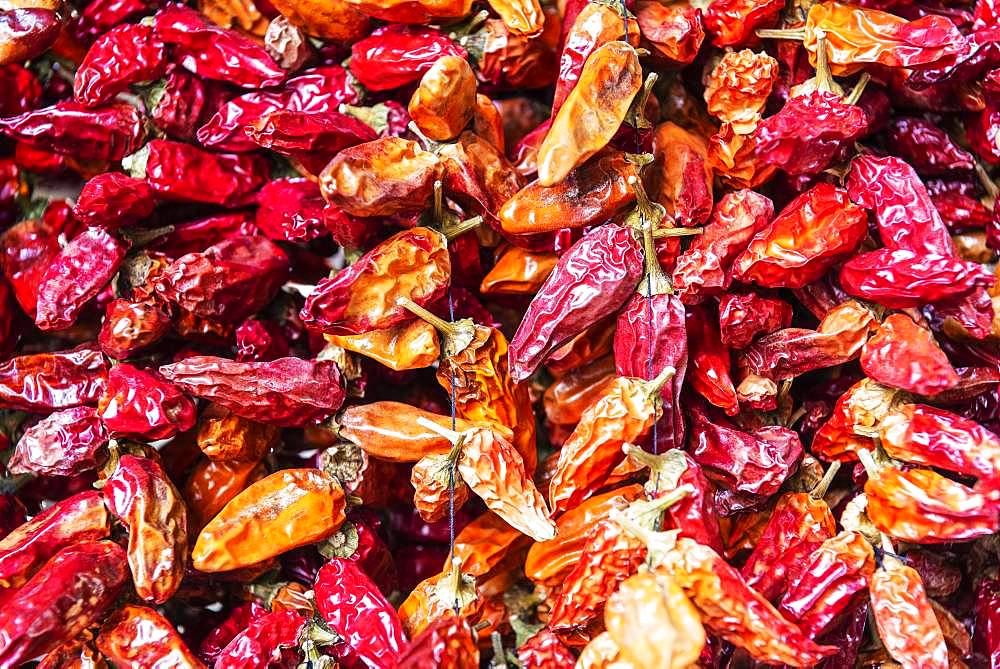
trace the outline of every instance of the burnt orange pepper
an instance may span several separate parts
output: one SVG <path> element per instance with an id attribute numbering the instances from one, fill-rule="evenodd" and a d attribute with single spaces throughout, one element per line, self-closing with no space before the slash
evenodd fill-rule
<path id="1" fill-rule="evenodd" d="M 488 573 L 503 560 L 520 541 L 524 536 L 493 512 L 487 512 L 469 523 L 456 535 L 454 553 L 461 561 L 462 572 L 477 578 Z"/>
<path id="2" fill-rule="evenodd" d="M 624 153 L 609 151 L 576 168 L 557 184 L 547 188 L 537 181 L 528 184 L 502 206 L 497 216 L 504 231 L 511 234 L 529 234 L 553 231 L 568 227 L 581 227 L 602 223 L 635 201 L 635 191 L 627 179 L 638 176 L 636 166 L 626 160 Z"/>
<path id="3" fill-rule="evenodd" d="M 437 372 L 437 381 L 451 396 L 457 415 L 471 422 L 511 427 L 514 431 L 514 444 L 523 460 L 525 469 L 530 473 L 534 471 L 537 459 L 535 440 L 535 419 L 527 386 L 514 384 L 510 377 L 507 358 L 508 344 L 503 334 L 497 329 L 476 324 L 470 320 L 446 322 L 408 300 L 403 300 L 404 306 L 437 329 L 444 339 L 443 347 L 446 354 Z"/>
<path id="4" fill-rule="evenodd" d="M 525 574 L 535 583 L 547 585 L 555 585 L 561 582 L 578 561 L 586 544 L 588 534 L 597 521 L 607 516 L 611 509 L 624 509 L 628 504 L 642 496 L 643 490 L 640 484 L 632 484 L 590 498 L 558 517 L 556 521 L 556 537 L 550 540 L 533 544 L 529 550 L 524 565 Z"/>
<path id="5" fill-rule="evenodd" d="M 471 67 L 465 59 L 453 54 L 440 57 L 423 76 L 408 105 L 408 111 L 416 126 L 429 138 L 436 141 L 446 141 L 457 137 L 472 119 L 476 106 L 476 79 Z"/>
<path id="6" fill-rule="evenodd" d="M 918 667 L 930 669 L 946 669 L 950 666 L 945 638 L 926 593 L 919 573 L 890 555 L 885 555 L 881 567 L 874 572 L 870 585 L 872 611 L 882 641 L 891 656 L 905 667 Z"/>
<path id="7" fill-rule="evenodd" d="M 622 658 L 638 667 L 660 667 L 672 669 L 684 669 L 696 663 L 705 645 L 706 635 L 698 613 L 681 588 L 668 576 L 646 572 L 634 575 L 624 581 L 609 599 L 605 608 L 604 620 L 608 633 L 621 650 Z"/>
<path id="8" fill-rule="evenodd" d="M 320 175 L 320 187 L 325 199 L 349 213 L 358 216 L 384 216 L 406 211 L 418 211 L 425 208 L 430 201 L 434 185 L 440 174 L 440 160 L 433 153 L 423 150 L 417 142 L 395 137 L 386 137 L 341 150 Z"/>
<path id="9" fill-rule="evenodd" d="M 271 0 L 271 4 L 294 24 L 311 36 L 348 43 L 358 40 L 368 34 L 370 21 L 366 15 L 356 9 L 346 0 Z"/>
<path id="10" fill-rule="evenodd" d="M 505 147 L 503 119 L 498 108 L 489 97 L 477 92 L 473 117 L 473 130 L 475 134 L 492 145 L 502 152 Z"/>
<path id="11" fill-rule="evenodd" d="M 469 488 L 453 470 L 453 458 L 446 454 L 425 456 L 412 466 L 410 482 L 414 489 L 413 503 L 422 519 L 429 523 L 441 520 L 447 515 L 452 507 L 457 510 L 462 507 L 469 497 Z"/>
<path id="12" fill-rule="evenodd" d="M 188 505 L 190 529 L 198 532 L 209 520 L 217 515 L 228 502 L 251 483 L 264 477 L 267 472 L 263 464 L 254 462 L 219 462 L 203 458 L 194 468 L 183 490 L 183 496 Z"/>
<path id="13" fill-rule="evenodd" d="M 381 401 L 346 408 L 337 419 L 337 428 L 339 436 L 356 444 L 372 457 L 393 462 L 415 462 L 427 455 L 447 453 L 452 449 L 452 443 L 448 437 L 421 424 L 428 421 L 445 430 L 451 430 L 452 422 L 450 417 L 432 413 L 400 402 Z M 464 431 L 474 427 L 473 423 L 463 419 L 456 419 L 455 426 L 458 431 Z M 512 438 L 512 432 L 506 428 L 501 430 L 493 426 L 505 438 Z"/>
<path id="14" fill-rule="evenodd" d="M 119 668 L 172 667 L 179 669 L 201 669 L 205 666 L 188 647 L 172 624 L 163 616 L 153 609 L 143 606 L 125 605 L 114 613 L 104 625 L 96 641 L 98 649 Z"/>
<path id="15" fill-rule="evenodd" d="M 331 536 L 344 521 L 345 498 L 340 484 L 330 475 L 316 469 L 303 468 L 281 470 L 252 484 L 235 497 L 202 529 L 192 552 L 194 568 L 204 572 L 229 571 L 256 564 L 299 546 L 315 543 Z"/>
<path id="16" fill-rule="evenodd" d="M 650 169 L 652 199 L 664 207 L 668 216 L 679 226 L 701 225 L 709 219 L 713 208 L 713 171 L 708 160 L 708 146 L 705 139 L 673 123 L 665 122 L 656 127 L 653 138 L 653 150 L 656 166 Z"/>
<path id="17" fill-rule="evenodd" d="M 606 356 L 582 366 L 561 376 L 547 388 L 543 396 L 543 404 L 548 424 L 574 427 L 578 422 L 582 414 L 607 388 L 615 380 L 615 368 L 613 356 Z"/>
<path id="18" fill-rule="evenodd" d="M 198 446 L 209 459 L 220 461 L 246 461 L 259 462 L 267 452 L 278 444 L 280 430 L 277 426 L 260 423 L 235 415 L 220 405 L 210 404 L 208 408 L 202 412 L 198 428 L 197 439 Z"/>
<path id="19" fill-rule="evenodd" d="M 535 35 L 542 30 L 544 23 L 544 15 L 540 3 L 536 0 L 488 0 L 488 4 L 501 19 L 510 32 L 517 35 Z"/>
<path id="20" fill-rule="evenodd" d="M 611 471 L 625 459 L 623 444 L 637 442 L 645 435 L 662 413 L 659 397 L 660 388 L 673 376 L 675 370 L 669 367 L 655 379 L 649 381 L 628 377 L 618 377 L 594 403 L 584 411 L 576 428 L 561 449 L 557 468 L 549 487 L 548 496 L 554 512 L 559 513 L 576 505 L 602 487 Z"/>
<path id="21" fill-rule="evenodd" d="M 734 131 L 743 134 L 748 134 L 754 130 L 761 117 L 764 106 L 778 77 L 778 62 L 765 52 L 756 53 L 748 49 L 737 52 L 729 52 L 724 55 L 709 76 L 704 95 L 709 113 L 721 121 L 730 124 Z"/>
<path id="22" fill-rule="evenodd" d="M 453 558 L 450 565 L 442 572 L 426 579 L 417 585 L 398 608 L 398 614 L 404 630 L 410 638 L 417 636 L 433 621 L 449 611 L 456 612 L 474 625 L 478 620 L 482 606 L 474 579 L 460 571 L 460 559 Z"/>
<path id="23" fill-rule="evenodd" d="M 878 436 L 881 422 L 903 399 L 905 394 L 866 378 L 855 384 L 837 400 L 830 418 L 817 432 L 810 449 L 818 457 L 828 460 L 857 461 L 857 453 L 863 449 L 874 451 L 876 447 L 874 437 Z"/>
<path id="24" fill-rule="evenodd" d="M 768 181 L 777 171 L 777 166 L 765 164 L 757 151 L 757 141 L 755 137 L 756 123 L 752 128 L 741 122 L 739 131 L 732 123 L 723 123 L 717 132 L 709 138 L 709 162 L 714 172 L 725 184 L 738 189 L 753 189 Z"/>
<path id="25" fill-rule="evenodd" d="M 612 317 L 599 321 L 554 351 L 545 361 L 545 365 L 549 372 L 558 377 L 578 368 L 611 352 L 614 342 L 616 317 Z"/>
<path id="26" fill-rule="evenodd" d="M 563 181 L 569 173 L 605 147 L 624 121 L 633 100 L 642 88 L 642 71 L 636 50 L 625 41 L 612 41 L 601 46 L 590 55 L 584 65 L 578 82 L 556 114 L 537 155 L 538 185 L 545 187 L 553 186 Z"/>
<path id="27" fill-rule="evenodd" d="M 418 320 L 398 324 L 384 329 L 378 329 L 359 334 L 333 335 L 326 335 L 327 341 L 346 350 L 363 355 L 396 371 L 403 371 L 428 367 L 438 360 L 440 349 L 434 328 L 429 324 Z"/>
<path id="28" fill-rule="evenodd" d="M 556 265 L 558 257 L 555 253 L 531 251 L 514 246 L 505 246 L 498 256 L 494 265 L 484 277 L 480 285 L 480 292 L 489 295 L 534 295 Z"/>

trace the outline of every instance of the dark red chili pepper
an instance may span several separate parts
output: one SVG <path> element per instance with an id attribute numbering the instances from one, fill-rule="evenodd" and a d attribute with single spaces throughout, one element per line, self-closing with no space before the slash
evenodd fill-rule
<path id="1" fill-rule="evenodd" d="M 181 68 L 175 68 L 167 74 L 166 79 L 156 85 L 156 96 L 150 96 L 149 107 L 149 115 L 154 126 L 170 138 L 182 140 L 193 140 L 198 128 L 214 110 L 214 92 L 222 87 L 205 81 Z"/>
<path id="2" fill-rule="evenodd" d="M 510 344 L 509 357 L 512 378 L 518 383 L 530 376 L 548 355 L 592 324 L 617 311 L 635 289 L 643 270 L 642 247 L 631 229 L 615 225 L 603 225 L 589 232 L 561 256 L 558 263 L 531 302 Z"/>
<path id="3" fill-rule="evenodd" d="M 22 586 L 54 555 L 63 549 L 83 542 L 94 541 L 107 537 L 110 531 L 108 513 L 100 493 L 91 490 L 76 494 L 55 504 L 8 534 L 0 543 L 0 588 L 4 595 Z"/>
<path id="4" fill-rule="evenodd" d="M 266 614 L 266 610 L 258 601 L 254 600 L 234 607 L 223 621 L 206 634 L 198 648 L 198 656 L 208 664 L 213 664 L 222 652 L 239 633 L 248 629 L 254 620 Z"/>
<path id="5" fill-rule="evenodd" d="M 39 56 L 53 45 L 60 33 L 62 24 L 57 13 L 43 8 L 10 8 L 6 6 L 0 12 L 0 65 L 22 62 Z"/>
<path id="6" fill-rule="evenodd" d="M 731 360 L 729 349 L 722 344 L 719 332 L 715 326 L 716 320 L 705 306 L 692 306 L 687 309 L 686 318 L 689 349 L 689 380 L 693 388 L 712 404 L 725 410 L 727 414 L 734 415 L 739 411 L 738 400 L 735 387 L 730 375 Z"/>
<path id="7" fill-rule="evenodd" d="M 218 669 L 235 667 L 267 669 L 281 654 L 281 649 L 294 647 L 300 642 L 300 635 L 307 622 L 306 618 L 294 611 L 287 610 L 272 612 L 262 612 L 252 618 L 244 628 L 240 630 L 215 658 L 215 665 Z"/>
<path id="8" fill-rule="evenodd" d="M 327 164 L 341 149 L 376 139 L 378 135 L 369 126 L 353 117 L 334 111 L 305 112 L 301 111 L 276 110 L 271 111 L 248 124 L 245 128 L 247 137 L 257 145 L 294 160 L 301 164 L 312 174 L 319 174 Z"/>
<path id="9" fill-rule="evenodd" d="M 35 107 L 42 94 L 42 87 L 37 77 L 28 69 L 16 63 L 0 66 L 0 117 L 12 116 L 23 113 Z"/>
<path id="10" fill-rule="evenodd" d="M 974 657 L 985 667 L 989 669 L 997 669 L 1000 665 L 1000 581 L 996 578 L 984 578 L 979 584 L 976 594 L 975 607 L 975 621 L 973 637 L 973 645 Z"/>
<path id="11" fill-rule="evenodd" d="M 194 426 L 196 410 L 192 401 L 154 371 L 143 370 L 126 363 L 113 366 L 109 373 L 107 388 L 98 405 L 98 412 L 105 426 L 113 436 L 152 441 L 169 438 Z"/>
<path id="12" fill-rule="evenodd" d="M 840 281 L 843 288 L 848 294 L 880 304 L 893 309 L 903 309 L 948 301 L 966 296 L 978 288 L 993 285 L 993 277 L 982 265 L 948 256 L 903 250 L 883 249 L 856 256 L 845 263 L 840 272 Z"/>
<path id="13" fill-rule="evenodd" d="M 289 354 L 289 347 L 288 342 L 280 327 L 274 322 L 249 319 L 238 326 L 235 333 L 236 362 L 256 361 L 263 362 L 285 357 Z"/>
<path id="14" fill-rule="evenodd" d="M 134 178 L 118 172 L 107 172 L 95 176 L 86 182 L 73 208 L 73 215 L 80 223 L 90 226 L 99 225 L 112 230 L 135 223 L 149 216 L 156 206 L 156 199 L 153 191 L 144 180 Z"/>
<path id="15" fill-rule="evenodd" d="M 13 667 L 50 651 L 60 644 L 73 639 L 90 625 L 99 621 L 121 592 L 128 579 L 124 552 L 118 545 L 107 541 L 90 541 L 66 547 L 56 554 L 45 567 L 8 600 L 0 611 L 0 666 Z"/>
<path id="16" fill-rule="evenodd" d="M 172 232 L 156 239 L 146 248 L 152 251 L 160 252 L 173 259 L 191 253 L 203 252 L 208 247 L 227 239 L 250 237 L 257 233 L 253 220 L 253 215 L 245 212 L 220 214 L 192 221 L 176 224 Z"/>
<path id="17" fill-rule="evenodd" d="M 77 70 L 74 82 L 74 96 L 77 101 L 89 106 L 96 106 L 107 102 L 119 93 L 127 90 L 130 85 L 160 79 L 165 73 L 167 64 L 165 46 L 155 34 L 152 27 L 144 24 L 123 24 L 113 28 L 98 38 L 90 48 Z"/>
<path id="18" fill-rule="evenodd" d="M 255 220 L 256 225 L 265 236 L 276 241 L 309 241 L 327 233 L 324 214 L 325 203 L 318 187 L 313 181 L 302 178 L 273 179 L 258 192 L 258 207 Z"/>
<path id="19" fill-rule="evenodd" d="M 970 170 L 974 168 L 974 158 L 969 152 L 958 146 L 946 132 L 938 126 L 920 118 L 912 117 L 899 117 L 892 120 L 889 126 L 887 138 L 889 145 L 895 154 L 915 167 L 921 175 L 931 175 L 946 174 L 955 170 Z M 872 157 L 865 156 L 855 160 L 852 164 L 852 171 L 848 184 L 853 200 L 863 205 L 854 192 L 866 188 L 874 191 L 874 184 L 858 181 L 865 176 L 861 163 L 870 169 Z M 873 159 L 885 167 L 892 165 L 897 161 Z M 855 170 L 859 171 L 857 176 L 853 175 Z"/>
<path id="20" fill-rule="evenodd" d="M 53 259 L 61 252 L 57 237 L 46 224 L 37 220 L 26 220 L 15 224 L 9 228 L 0 236 L 3 252 L 0 261 L 5 276 L 13 289 L 14 295 L 24 312 L 33 319 L 36 313 L 38 286 Z"/>
<path id="21" fill-rule="evenodd" d="M 170 331 L 171 321 L 169 315 L 156 299 L 127 300 L 120 298 L 108 303 L 98 340 L 102 352 L 110 358 L 123 360 L 154 344 L 164 337 Z"/>
<path id="22" fill-rule="evenodd" d="M 94 108 L 88 108 L 74 101 L 64 101 L 48 107 L 32 110 L 10 118 L 0 119 L 0 131 L 30 147 L 69 156 L 76 160 L 91 161 L 117 161 L 134 152 L 140 147 L 145 135 L 142 117 L 136 108 L 126 103 L 116 102 Z"/>
<path id="23" fill-rule="evenodd" d="M 331 65 L 308 70 L 288 80 L 279 91 L 256 91 L 235 97 L 221 104 L 208 121 L 197 130 L 197 140 L 204 145 L 218 150 L 237 151 L 250 151 L 259 148 L 246 134 L 245 127 L 268 113 L 280 110 L 299 112 L 326 112 L 337 111 L 342 103 L 355 104 L 359 102 L 358 93 L 351 85 L 347 70 L 337 65 Z"/>
<path id="24" fill-rule="evenodd" d="M 266 159 L 259 155 L 224 154 L 207 152 L 188 144 L 158 139 L 148 143 L 143 151 L 148 150 L 144 164 L 137 161 L 133 176 L 144 176 L 153 190 L 168 198 L 232 206 L 252 202 L 253 193 L 265 183 L 269 172 Z"/>
<path id="25" fill-rule="evenodd" d="M 393 24 L 379 27 L 368 36 L 352 45 L 350 65 L 351 73 L 368 89 L 374 91 L 389 90 L 417 82 L 426 71 L 441 57 L 451 55 L 466 58 L 465 50 L 441 32 L 429 27 Z"/>
<path id="26" fill-rule="evenodd" d="M 206 17 L 192 9 L 179 4 L 169 4 L 156 13 L 154 25 L 157 36 L 173 48 L 177 62 L 186 69 L 202 78 L 219 80 L 237 86 L 249 88 L 259 88 L 278 85 L 284 81 L 286 74 L 274 61 L 264 47 L 238 32 L 222 28 L 208 21 Z"/>
<path id="27" fill-rule="evenodd" d="M 719 300 L 719 327 L 722 345 L 735 349 L 745 348 L 758 336 L 769 334 L 790 325 L 792 318 L 792 305 L 779 298 L 760 294 L 756 292 L 726 293 Z"/>
<path id="28" fill-rule="evenodd" d="M 101 227 L 92 227 L 74 238 L 63 248 L 42 277 L 38 286 L 36 325 L 43 330 L 61 330 L 72 326 L 87 303 L 96 296 L 113 277 L 126 254 L 126 245 Z"/>
<path id="29" fill-rule="evenodd" d="M 347 651 L 339 654 L 355 657 L 369 667 L 393 667 L 402 651 L 406 648 L 407 642 L 400 620 L 394 608 L 356 563 L 340 558 L 332 558 L 320 571 L 314 585 L 317 609 L 328 625 L 343 638 Z"/>
<path id="30" fill-rule="evenodd" d="M 197 316 L 227 323 L 239 322 L 257 311 L 271 300 L 288 277 L 289 261 L 284 251 L 274 243 L 261 236 L 226 239 L 198 253 L 190 253 L 180 257 L 164 269 L 154 281 L 155 293 L 166 301 L 170 302 Z"/>
<path id="31" fill-rule="evenodd" d="M 45 476 L 73 476 L 97 467 L 104 459 L 101 449 L 108 443 L 108 433 L 93 407 L 75 407 L 53 413 L 25 430 L 18 442 L 7 464 L 8 471 L 13 474 L 28 473 Z"/>
<path id="32" fill-rule="evenodd" d="M 42 412 L 82 405 L 95 405 L 103 393 L 107 382 L 108 366 L 100 352 L 89 345 L 82 345 L 74 349 L 49 353 L 32 354 L 15 357 L 0 365 L 0 407 L 37 412 Z"/>
<path id="33" fill-rule="evenodd" d="M 340 371 L 332 361 L 312 361 L 289 357 L 267 362 L 239 362 L 210 356 L 194 356 L 160 368 L 160 373 L 192 395 L 220 404 L 237 415 L 261 422 L 290 426 L 301 426 L 327 418 L 340 407 L 345 397 Z"/>

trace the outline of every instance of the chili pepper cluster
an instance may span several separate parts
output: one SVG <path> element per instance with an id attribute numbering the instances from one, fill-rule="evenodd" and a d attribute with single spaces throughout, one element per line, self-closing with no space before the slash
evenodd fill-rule
<path id="1" fill-rule="evenodd" d="M 995 0 L 356 0 L 0 0 L 0 667 L 99 668 L 657 669 L 775 667 L 1000 668 L 1000 187 L 1000 4 Z"/>

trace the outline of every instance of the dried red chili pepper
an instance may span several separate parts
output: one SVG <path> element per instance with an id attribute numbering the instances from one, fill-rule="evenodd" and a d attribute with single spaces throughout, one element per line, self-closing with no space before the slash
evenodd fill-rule
<path id="1" fill-rule="evenodd" d="M 154 344 L 164 337 L 170 329 L 170 315 L 156 300 L 142 300 L 132 301 L 120 298 L 108 303 L 98 340 L 102 352 L 110 358 L 123 360 Z"/>
<path id="2" fill-rule="evenodd" d="M 240 87 L 255 88 L 273 86 L 282 83 L 286 75 L 277 65 L 264 48 L 247 37 L 235 31 L 225 29 L 208 22 L 203 15 L 182 5 L 172 3 L 159 10 L 155 16 L 154 26 L 156 34 L 162 41 L 171 46 L 179 63 L 187 70 L 203 78 L 220 80 Z"/>
<path id="3" fill-rule="evenodd" d="M 348 115 L 333 111 L 292 111 L 279 109 L 265 114 L 245 126 L 246 136 L 257 145 L 294 160 L 312 174 L 319 174 L 329 162 L 341 149 L 375 139 L 377 135 L 368 125 Z"/>
<path id="4" fill-rule="evenodd" d="M 96 106 L 108 101 L 117 94 L 127 90 L 130 85 L 162 78 L 166 68 L 165 44 L 155 35 L 153 27 L 142 24 L 124 24 L 111 29 L 96 40 L 77 70 L 74 82 L 74 96 L 76 100 L 89 106 Z"/>
<path id="5" fill-rule="evenodd" d="M 921 395 L 934 395 L 958 384 L 960 380 L 959 376 L 935 341 L 931 332 L 916 325 L 910 317 L 903 314 L 892 314 L 881 324 L 876 332 L 865 344 L 860 360 L 862 368 L 871 379 L 892 387 Z"/>
<path id="6" fill-rule="evenodd" d="M 98 404 L 98 414 L 109 433 L 114 436 L 151 441 L 168 438 L 190 429 L 195 424 L 196 410 L 194 403 L 172 384 L 166 381 L 155 371 L 142 370 L 126 363 L 113 366 L 109 373 L 107 387 Z"/>
<path id="7" fill-rule="evenodd" d="M 95 176 L 86 182 L 73 208 L 73 215 L 80 223 L 91 226 L 99 225 L 109 229 L 115 229 L 133 224 L 149 216 L 156 206 L 155 196 L 151 188 L 142 180 L 133 178 L 117 172 L 109 172 Z"/>
<path id="8" fill-rule="evenodd" d="M 393 608 L 366 574 L 352 561 L 333 557 L 318 573 L 314 586 L 318 611 L 329 626 L 343 638 L 348 654 L 373 667 L 393 666 L 407 646 L 407 640 L 398 616 Z"/>
<path id="9" fill-rule="evenodd" d="M 38 412 L 68 408 L 76 406 L 96 404 L 106 387 L 108 366 L 100 352 L 86 344 L 71 350 L 32 354 L 15 357 L 0 365 L 0 407 Z"/>
<path id="10" fill-rule="evenodd" d="M 777 0 L 766 0 L 762 3 L 751 0 L 713 0 L 705 12 L 704 21 L 706 29 L 714 36 L 712 41 L 715 46 L 722 47 L 742 45 L 752 40 L 755 32 L 758 28 L 771 26 L 777 23 L 779 16 L 784 8 L 783 4 Z"/>
<path id="11" fill-rule="evenodd" d="M 733 382 L 730 376 L 730 352 L 722 343 L 719 334 L 714 326 L 715 320 L 703 305 L 687 308 L 686 320 L 689 348 L 689 379 L 692 386 L 706 399 L 712 404 L 724 409 L 728 415 L 734 415 L 739 411 L 738 400 Z"/>
<path id="12" fill-rule="evenodd" d="M 280 658 L 282 648 L 296 647 L 307 620 L 301 615 L 293 611 L 271 611 L 254 616 L 244 628 L 240 630 L 220 652 L 215 661 L 215 667 L 237 666 L 242 667 L 266 667 L 273 662 L 276 656 Z"/>
<path id="13" fill-rule="evenodd" d="M 339 408 L 344 398 L 341 375 L 336 365 L 329 361 L 311 361 L 294 358 L 284 358 L 267 362 L 239 362 L 210 356 L 192 356 L 180 362 L 159 368 L 161 374 L 194 396 L 210 400 L 227 408 L 236 414 L 252 420 L 281 425 L 304 425 L 327 417 Z"/>
<path id="14" fill-rule="evenodd" d="M 989 669 L 993 669 L 1000 664 L 1000 614 L 1000 582 L 996 579 L 983 578 L 980 582 L 976 592 L 975 609 L 976 616 L 973 639 L 973 647 L 977 657 L 981 658 Z"/>
<path id="15" fill-rule="evenodd" d="M 452 612 L 448 612 L 433 622 L 411 641 L 410 645 L 399 657 L 398 666 L 402 668 L 412 668 L 432 666 L 444 669 L 461 669 L 479 665 L 479 650 L 476 645 L 474 632 L 468 621 Z"/>
<path id="16" fill-rule="evenodd" d="M 139 149 L 145 136 L 141 115 L 136 108 L 126 103 L 116 102 L 95 108 L 88 108 L 74 101 L 63 101 L 49 107 L 28 111 L 20 115 L 0 120 L 0 131 L 28 147 L 49 151 L 84 161 L 117 161 Z"/>
<path id="17" fill-rule="evenodd" d="M 0 664 L 15 666 L 48 652 L 63 642 L 71 640 L 91 624 L 97 622 L 116 600 L 126 583 L 127 577 L 124 552 L 118 545 L 107 541 L 86 541 L 62 549 L 30 580 L 6 602 L 0 615 Z"/>
<path id="18" fill-rule="evenodd" d="M 231 206 L 250 202 L 254 192 L 263 185 L 267 172 L 267 163 L 261 156 L 211 153 L 187 144 L 165 140 L 155 139 L 147 144 L 133 163 L 132 175 L 145 178 L 150 187 L 164 198 Z"/>
<path id="19" fill-rule="evenodd" d="M 106 456 L 101 450 L 108 442 L 108 433 L 96 410 L 91 407 L 75 407 L 55 412 L 26 429 L 17 443 L 7 463 L 7 470 L 14 474 L 29 473 L 46 476 L 72 476 L 96 468 Z"/>

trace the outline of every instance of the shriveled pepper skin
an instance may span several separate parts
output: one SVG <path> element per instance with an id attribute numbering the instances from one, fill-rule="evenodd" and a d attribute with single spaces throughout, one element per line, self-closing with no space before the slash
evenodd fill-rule
<path id="1" fill-rule="evenodd" d="M 129 529 L 128 561 L 136 591 L 142 599 L 158 605 L 166 601 L 177 591 L 183 577 L 188 545 L 187 511 L 181 496 L 158 463 L 149 458 L 123 455 L 103 491 L 110 509 Z"/>
<path id="2" fill-rule="evenodd" d="M 904 666 L 943 668 L 950 666 L 945 639 L 926 594 L 920 576 L 916 570 L 901 563 L 896 558 L 890 557 L 883 562 L 882 568 L 876 570 L 871 579 L 870 588 L 872 611 L 882 642 L 892 657 Z"/>
<path id="3" fill-rule="evenodd" d="M 90 625 L 100 619 L 122 591 L 128 579 L 124 551 L 116 544 L 105 541 L 87 541 L 64 548 L 53 556 L 41 571 L 8 600 L 0 613 L 0 667 L 12 669 L 33 658 L 48 652 L 63 642 L 71 640 Z"/>
<path id="4" fill-rule="evenodd" d="M 428 667 L 439 667 L 443 669 L 462 669 L 479 666 L 479 650 L 476 644 L 474 632 L 466 619 L 450 611 L 434 621 L 411 641 L 410 645 L 398 660 L 398 666 L 402 669 L 406 668 L 413 669 Z"/>
<path id="5" fill-rule="evenodd" d="M 63 101 L 49 107 L 28 111 L 20 115 L 0 120 L 0 131 L 17 140 L 35 148 L 73 157 L 78 160 L 117 161 L 139 149 L 145 136 L 141 116 L 136 108 L 126 103 L 114 102 L 92 110 L 74 101 Z"/>
<path id="6" fill-rule="evenodd" d="M 91 228 L 72 240 L 55 259 L 42 278 L 38 288 L 36 323 L 42 330 L 58 330 L 70 327 L 76 320 L 81 310 L 105 285 L 114 275 L 125 256 L 127 246 L 102 228 Z"/>
<path id="7" fill-rule="evenodd" d="M 318 573 L 314 586 L 318 611 L 329 626 L 343 637 L 345 644 L 366 666 L 392 668 L 408 643 L 398 615 L 368 576 L 353 562 L 340 558 L 332 558 Z"/>
<path id="8" fill-rule="evenodd" d="M 345 498 L 341 485 L 331 476 L 317 469 L 289 469 L 280 471 L 252 484 L 231 500 L 202 530 L 192 551 L 192 559 L 196 569 L 206 572 L 229 571 L 258 563 L 299 546 L 317 542 L 332 535 L 344 521 Z"/>
<path id="9" fill-rule="evenodd" d="M 614 41 L 603 45 L 592 53 L 585 63 L 578 82 L 557 113 L 538 152 L 538 184 L 544 187 L 550 187 L 560 182 L 574 169 L 606 146 L 621 125 L 632 101 L 642 87 L 641 67 L 635 49 L 626 42 Z"/>
<path id="10" fill-rule="evenodd" d="M 116 27 L 104 34 L 91 46 L 76 73 L 74 81 L 74 96 L 79 101 L 92 107 L 107 101 L 133 84 L 158 79 L 165 73 L 166 67 L 165 45 L 155 35 L 152 27 L 140 24 L 125 24 Z"/>
<path id="11" fill-rule="evenodd" d="M 196 414 L 195 404 L 175 386 L 165 380 L 154 371 L 142 370 L 127 363 L 122 363 L 112 368 L 108 376 L 108 387 L 98 404 L 98 412 L 104 425 L 113 436 L 149 440 L 167 439 L 194 426 Z"/>
<path id="12" fill-rule="evenodd" d="M 57 503 L 7 534 L 0 542 L 0 586 L 8 593 L 20 587 L 43 566 L 50 557 L 64 548 L 85 542 L 106 538 L 110 531 L 108 513 L 100 493 L 93 491 L 79 493 Z"/>
<path id="13" fill-rule="evenodd" d="M 100 450 L 108 443 L 108 433 L 94 408 L 83 406 L 57 411 L 25 430 L 7 464 L 8 472 L 15 474 L 31 473 L 48 476 L 71 476 L 95 468 L 104 457 Z"/>
<path id="14" fill-rule="evenodd" d="M 126 605 L 114 613 L 104 625 L 96 642 L 101 653 L 110 659 L 119 667 L 131 669 L 147 668 L 152 669 L 200 669 L 205 666 L 192 652 L 171 623 L 155 610 L 144 606 Z"/>
<path id="15" fill-rule="evenodd" d="M 910 317 L 903 314 L 891 314 L 880 326 L 877 332 L 865 344 L 860 361 L 862 368 L 870 378 L 886 385 L 917 394 L 934 395 L 959 384 L 960 378 L 929 330 L 917 326 Z"/>
<path id="16" fill-rule="evenodd" d="M 435 141 L 443 141 L 455 138 L 472 120 L 476 101 L 476 79 L 472 69 L 464 58 L 456 55 L 445 55 L 438 59 L 423 76 L 408 105 L 408 111 L 414 122 L 426 136 Z"/>
<path id="17" fill-rule="evenodd" d="M 180 362 L 159 368 L 161 374 L 192 395 L 213 401 L 248 419 L 285 426 L 302 426 L 322 419 L 330 415 L 339 408 L 344 398 L 340 371 L 332 361 L 311 361 L 288 357 L 266 362 L 238 362 L 212 356 L 193 356 Z"/>
<path id="18" fill-rule="evenodd" d="M 617 310 L 635 289 L 642 272 L 643 264 L 641 246 L 630 229 L 614 225 L 605 225 L 591 231 L 565 253 L 533 300 L 510 344 L 509 355 L 511 375 L 515 382 L 522 381 L 531 375 L 549 354 L 591 324 Z"/>
<path id="19" fill-rule="evenodd" d="M 406 297 L 421 306 L 434 302 L 444 294 L 450 279 L 451 265 L 445 238 L 438 232 L 426 227 L 417 227 L 396 234 L 380 244 L 352 265 L 331 278 L 322 280 L 306 301 L 301 313 L 304 323 L 329 334 L 361 333 L 391 326 L 412 319 L 412 315 L 396 302 L 401 297 Z"/>

